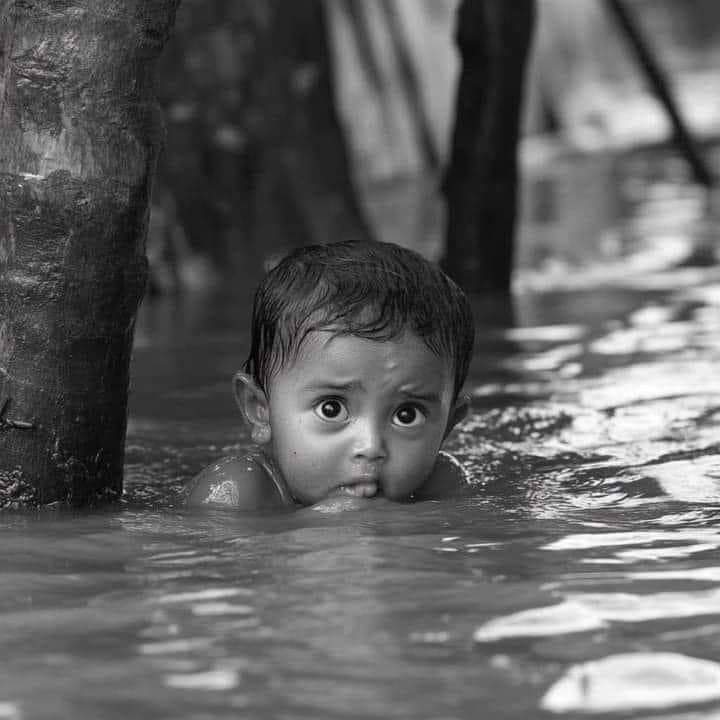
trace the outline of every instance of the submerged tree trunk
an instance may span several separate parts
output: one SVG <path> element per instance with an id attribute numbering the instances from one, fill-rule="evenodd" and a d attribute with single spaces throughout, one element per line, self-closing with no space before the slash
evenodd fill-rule
<path id="1" fill-rule="evenodd" d="M 275 0 L 267 4 L 269 17 L 259 53 L 265 65 L 258 68 L 256 105 L 261 113 L 261 124 L 256 133 L 258 151 L 255 176 L 254 233 L 257 245 L 268 254 L 281 253 L 293 247 L 309 243 L 325 243 L 348 239 L 370 239 L 371 232 L 352 182 L 349 155 L 335 102 L 326 17 L 322 0 Z"/>
<path id="2" fill-rule="evenodd" d="M 446 246 L 444 267 L 453 278 L 470 291 L 509 291 L 511 278 L 517 195 L 517 155 L 524 75 L 535 17 L 535 0 L 463 0 L 458 13 L 457 44 L 461 54 L 462 68 L 458 87 L 450 163 L 444 188 L 447 204 Z"/>
<path id="3" fill-rule="evenodd" d="M 152 92 L 152 70 L 173 23 L 178 0 L 77 0 L 71 3 L 48 0 L 0 0 L 0 506 L 69 501 L 79 505 L 103 494 L 117 494 L 121 491 L 125 433 L 129 362 L 136 311 L 146 283 L 145 238 L 149 190 L 163 130 Z"/>

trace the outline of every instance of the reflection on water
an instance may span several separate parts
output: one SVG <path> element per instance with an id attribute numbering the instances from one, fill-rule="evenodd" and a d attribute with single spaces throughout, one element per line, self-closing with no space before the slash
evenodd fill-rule
<path id="1" fill-rule="evenodd" d="M 624 711 L 631 709 L 666 709 L 677 705 L 701 703 L 720 700 L 720 665 L 711 661 L 692 658 L 676 653 L 663 652 L 655 653 L 636 652 L 609 656 L 601 660 L 573 666 L 546 694 L 541 701 L 541 707 L 552 712 L 591 712 L 602 713 Z M 682 717 L 717 717 L 716 713 Z"/>
<path id="2" fill-rule="evenodd" d="M 460 499 L 406 505 L 375 499 L 352 512 L 336 507 L 263 517 L 224 512 L 191 515 L 181 508 L 181 484 L 208 461 L 249 444 L 230 395 L 229 379 L 248 351 L 243 331 L 248 295 L 210 297 L 184 308 L 175 300 L 144 307 L 135 355 L 128 440 L 126 497 L 121 505 L 90 513 L 48 512 L 0 515 L 0 639 L 0 719 L 157 717 L 180 719 L 256 717 L 317 718 L 478 718 L 528 718 L 550 713 L 620 713 L 620 717 L 711 718 L 720 717 L 720 382 L 720 272 L 715 268 L 633 264 L 632 253 L 645 253 L 653 238 L 647 235 L 624 262 L 588 263 L 584 281 L 520 291 L 511 308 L 476 300 L 480 339 L 471 372 L 472 412 L 448 444 L 472 471 L 473 487 Z"/>

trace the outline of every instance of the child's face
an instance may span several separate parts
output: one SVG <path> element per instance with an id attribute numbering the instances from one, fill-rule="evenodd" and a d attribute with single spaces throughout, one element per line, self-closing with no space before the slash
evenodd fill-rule
<path id="1" fill-rule="evenodd" d="M 449 361 L 437 356 L 417 336 L 407 333 L 395 340 L 377 341 L 320 331 L 308 337 L 296 361 L 273 377 L 270 383 L 268 403 L 271 453 L 295 498 L 306 505 L 337 493 L 369 497 L 379 492 L 391 499 L 407 498 L 425 482 L 434 467 L 440 445 L 453 423 L 449 420 L 454 412 L 453 377 Z"/>

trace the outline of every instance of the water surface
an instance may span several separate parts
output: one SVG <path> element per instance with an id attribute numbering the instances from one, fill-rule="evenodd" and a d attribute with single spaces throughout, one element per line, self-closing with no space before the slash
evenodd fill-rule
<path id="1" fill-rule="evenodd" d="M 443 720 L 484 717 L 519 719 L 613 712 L 618 718 L 720 718 L 720 271 L 676 262 L 649 214 L 627 209 L 616 258 L 593 258 L 560 277 L 556 269 L 526 275 L 511 305 L 476 301 L 479 346 L 471 370 L 472 411 L 448 445 L 470 468 L 474 485 L 464 498 L 408 505 L 374 499 L 355 512 L 304 510 L 269 517 L 230 512 L 188 513 L 181 506 L 181 485 L 207 462 L 249 445 L 232 400 L 229 380 L 246 354 L 247 293 L 155 302 L 142 308 L 134 356 L 125 497 L 121 505 L 90 512 L 53 511 L 0 514 L 0 639 L 0 718 L 128 718 L 403 718 Z M 673 236 L 687 251 L 694 239 L 688 217 Z M 688 189 L 677 184 L 674 198 L 688 197 Z"/>

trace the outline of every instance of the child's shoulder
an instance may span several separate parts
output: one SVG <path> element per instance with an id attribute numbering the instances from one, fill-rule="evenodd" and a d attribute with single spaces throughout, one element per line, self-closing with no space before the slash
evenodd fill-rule
<path id="1" fill-rule="evenodd" d="M 276 508 L 291 505 L 292 499 L 272 466 L 262 454 L 252 452 L 245 455 L 225 457 L 208 466 L 190 481 L 187 490 L 186 502 L 189 507 L 229 507 L 241 510 L 255 510 Z"/>

